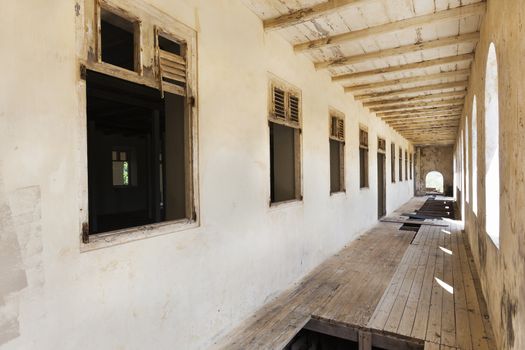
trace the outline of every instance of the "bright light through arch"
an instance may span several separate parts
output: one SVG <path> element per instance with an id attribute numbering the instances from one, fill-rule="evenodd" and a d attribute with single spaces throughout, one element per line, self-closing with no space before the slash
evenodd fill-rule
<path id="1" fill-rule="evenodd" d="M 486 231 L 494 243 L 499 249 L 500 200 L 500 184 L 499 151 L 499 106 L 498 83 L 498 67 L 495 47 L 492 42 L 489 48 L 486 69 L 485 92 L 485 194 L 485 215 Z"/>

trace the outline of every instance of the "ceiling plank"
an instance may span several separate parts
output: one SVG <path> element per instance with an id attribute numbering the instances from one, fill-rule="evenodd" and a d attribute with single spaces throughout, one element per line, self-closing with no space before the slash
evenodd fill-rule
<path id="1" fill-rule="evenodd" d="M 290 13 L 273 18 L 268 19 L 263 21 L 264 30 L 273 30 L 282 29 L 309 21 L 317 18 L 321 16 L 329 15 L 338 11 L 344 10 L 346 7 L 360 5 L 378 0 L 330 0 L 310 7 L 297 10 Z"/>
<path id="2" fill-rule="evenodd" d="M 392 99 L 383 100 L 381 99 L 362 103 L 364 107 L 375 107 L 388 106 L 400 104 L 413 103 L 416 101 L 432 101 L 438 99 L 442 99 L 458 97 L 466 97 L 466 91 L 456 91 L 454 92 L 449 92 L 433 94 L 421 95 L 411 97 Z"/>
<path id="3" fill-rule="evenodd" d="M 374 93 L 370 93 L 358 95 L 354 95 L 355 100 L 364 100 L 387 97 L 397 96 L 411 93 L 428 92 L 438 90 L 448 89 L 455 88 L 466 88 L 467 84 L 467 80 L 455 82 L 435 84 L 416 87 L 412 88 L 402 89 L 386 92 Z"/>
<path id="4" fill-rule="evenodd" d="M 431 80 L 445 79 L 448 78 L 469 75 L 470 73 L 470 69 L 464 69 L 462 70 L 456 70 L 433 74 L 417 76 L 377 82 L 365 84 L 346 86 L 344 88 L 346 92 L 350 92 L 364 90 L 368 90 L 377 89 L 394 85 L 408 84 L 409 83 L 423 82 Z"/>
<path id="5" fill-rule="evenodd" d="M 417 112 L 431 112 L 439 110 L 459 109 L 463 107 L 464 104 L 462 100 L 461 102 L 453 104 L 445 105 L 438 105 L 422 106 L 400 109 L 388 110 L 375 112 L 377 116 L 383 116 L 391 114 L 399 114 Z"/>
<path id="6" fill-rule="evenodd" d="M 409 104 L 396 104 L 371 108 L 370 109 L 371 112 L 385 112 L 397 110 L 401 110 L 419 107 L 453 105 L 463 104 L 465 100 L 461 99 L 450 99 L 448 100 L 437 101 L 425 102 L 421 102 Z"/>
<path id="7" fill-rule="evenodd" d="M 431 109 L 420 109 L 408 111 L 398 111 L 388 112 L 376 113 L 378 117 L 400 116 L 407 115 L 405 116 L 412 115 L 417 115 L 448 111 L 455 111 L 462 110 L 462 106 L 444 106 L 440 107 L 436 107 Z"/>
<path id="8" fill-rule="evenodd" d="M 385 120 L 383 120 L 389 124 L 401 122 L 412 122 L 423 121 L 444 120 L 451 120 L 460 119 L 462 115 L 458 114 L 449 114 L 451 115 L 433 116 L 410 116 L 400 117 L 393 119 Z"/>
<path id="9" fill-rule="evenodd" d="M 359 72 L 349 73 L 338 75 L 332 77 L 332 81 L 337 81 L 360 78 L 373 76 L 418 69 L 422 69 L 435 66 L 439 66 L 447 64 L 460 62 L 465 61 L 469 61 L 474 58 L 474 54 L 470 53 L 468 54 L 458 55 L 423 61 L 395 66 L 393 66 L 366 71 Z"/>
<path id="10" fill-rule="evenodd" d="M 455 110 L 449 111 L 447 111 L 422 112 L 409 114 L 403 114 L 384 116 L 380 118 L 384 121 L 388 122 L 394 119 L 404 118 L 409 117 L 419 117 L 446 116 L 459 114 L 463 111 L 459 109 Z"/>
<path id="11" fill-rule="evenodd" d="M 460 121 L 460 118 L 453 118 L 455 119 L 450 118 L 452 119 L 447 119 L 440 121 L 431 120 L 413 121 L 407 121 L 393 122 L 387 123 L 391 126 L 417 126 L 434 125 L 438 125 L 451 124 L 458 125 Z"/>
<path id="12" fill-rule="evenodd" d="M 443 23 L 441 22 L 463 19 L 475 15 L 482 15 L 485 11 L 486 5 L 483 1 L 477 3 L 440 11 L 431 14 L 413 17 L 372 27 L 345 33 L 335 35 L 298 44 L 294 46 L 295 52 L 301 52 L 309 50 L 329 47 L 365 38 L 372 36 L 414 28 L 418 28 L 425 25 Z"/>
<path id="13" fill-rule="evenodd" d="M 479 32 L 470 33 L 454 36 L 407 45 L 394 48 L 377 51 L 359 55 L 345 57 L 313 63 L 316 69 L 326 69 L 332 67 L 347 65 L 370 60 L 395 56 L 414 52 L 443 47 L 466 42 L 478 41 L 479 37 Z"/>

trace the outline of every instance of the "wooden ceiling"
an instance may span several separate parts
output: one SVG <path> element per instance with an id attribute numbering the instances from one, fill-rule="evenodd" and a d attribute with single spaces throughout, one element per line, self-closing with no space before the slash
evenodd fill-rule
<path id="1" fill-rule="evenodd" d="M 313 62 L 317 70 L 328 70 L 334 82 L 342 85 L 348 93 L 416 145 L 454 144 L 466 93 L 471 63 L 479 36 L 479 30 L 486 5 L 484 1 L 476 0 L 242 0 L 245 4 L 261 18 L 266 31 L 276 31 L 290 42 L 297 54 L 307 55 Z"/>

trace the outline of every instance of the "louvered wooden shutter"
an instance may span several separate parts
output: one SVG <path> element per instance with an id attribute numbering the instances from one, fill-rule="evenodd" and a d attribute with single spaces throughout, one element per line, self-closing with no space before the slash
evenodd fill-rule
<path id="1" fill-rule="evenodd" d="M 156 46 L 158 70 L 158 75 L 160 82 L 162 91 L 166 90 L 173 93 L 184 96 L 186 95 L 187 71 L 187 63 L 185 57 L 160 49 L 159 40 L 159 29 L 156 27 Z"/>
<path id="2" fill-rule="evenodd" d="M 274 86 L 273 88 L 272 95 L 272 109 L 273 117 L 279 119 L 286 120 L 286 104 L 285 91 L 279 88 Z"/>
<path id="3" fill-rule="evenodd" d="M 384 139 L 378 138 L 378 149 L 382 151 L 386 151 L 386 141 Z"/>
<path id="4" fill-rule="evenodd" d="M 339 141 L 344 141 L 345 139 L 344 126 L 344 121 L 343 117 L 331 116 L 330 131 L 330 136 L 331 138 Z"/>
<path id="5" fill-rule="evenodd" d="M 289 118 L 290 122 L 295 124 L 299 124 L 300 114 L 300 100 L 298 96 L 292 93 L 289 93 Z"/>
<path id="6" fill-rule="evenodd" d="M 360 146 L 363 147 L 367 148 L 368 146 L 368 132 L 364 130 L 361 129 L 360 132 Z"/>

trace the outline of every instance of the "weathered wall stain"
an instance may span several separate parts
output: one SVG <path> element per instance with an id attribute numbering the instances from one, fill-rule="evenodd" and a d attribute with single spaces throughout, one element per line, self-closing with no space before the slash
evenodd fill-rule
<path id="1" fill-rule="evenodd" d="M 12 296 L 27 286 L 27 280 L 22 258 L 21 250 L 13 223 L 11 210 L 7 202 L 7 197 L 3 189 L 3 184 L 0 176 L 0 345 L 1 345 L 19 336 L 18 309 L 18 299 Z"/>

